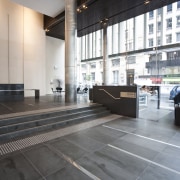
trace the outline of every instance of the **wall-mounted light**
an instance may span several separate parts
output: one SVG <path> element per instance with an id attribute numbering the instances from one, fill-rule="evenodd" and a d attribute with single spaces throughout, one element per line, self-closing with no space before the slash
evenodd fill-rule
<path id="1" fill-rule="evenodd" d="M 49 29 L 45 29 L 45 32 L 49 32 L 50 30 Z"/>

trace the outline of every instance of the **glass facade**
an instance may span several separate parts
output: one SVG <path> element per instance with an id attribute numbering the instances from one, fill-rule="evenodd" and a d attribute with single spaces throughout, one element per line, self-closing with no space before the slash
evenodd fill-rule
<path id="1" fill-rule="evenodd" d="M 179 53 L 180 49 L 179 45 L 180 39 L 180 0 L 174 3 L 147 13 L 107 27 L 108 45 L 109 83 L 112 85 L 128 85 L 137 84 L 141 85 L 145 82 L 148 84 L 158 84 L 165 85 L 180 84 L 180 60 Z M 79 43 L 80 51 L 78 58 L 82 65 L 80 71 L 80 75 L 79 82 L 91 85 L 98 84 L 102 84 L 103 66 L 103 30 L 100 30 L 79 38 Z"/>

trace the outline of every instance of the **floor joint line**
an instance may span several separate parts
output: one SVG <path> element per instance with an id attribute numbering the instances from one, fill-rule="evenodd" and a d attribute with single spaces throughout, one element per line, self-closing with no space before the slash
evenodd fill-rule
<path id="1" fill-rule="evenodd" d="M 170 146 L 177 148 L 179 148 L 180 150 L 180 146 L 169 143 L 162 141 L 151 138 L 148 138 L 148 137 L 133 133 L 119 129 L 111 127 L 112 126 L 102 125 L 104 127 L 114 130 L 126 133 L 127 134 L 133 135 L 138 137 L 150 140 L 156 142 Z"/>

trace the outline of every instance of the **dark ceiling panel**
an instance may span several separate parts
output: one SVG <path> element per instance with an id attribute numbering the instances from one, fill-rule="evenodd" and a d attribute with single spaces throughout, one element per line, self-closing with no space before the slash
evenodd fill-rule
<path id="1" fill-rule="evenodd" d="M 148 5 L 144 5 L 144 0 L 105 0 L 97 0 L 94 4 L 90 5 L 87 10 L 77 15 L 77 24 L 78 36 L 82 36 L 84 35 L 100 29 L 102 28 L 100 21 L 106 18 L 108 18 L 108 25 L 111 25 L 128 19 L 145 13 L 172 3 L 178 1 L 176 0 L 151 0 L 151 1 Z"/>
<path id="2" fill-rule="evenodd" d="M 65 12 L 64 12 L 60 14 L 54 18 L 44 15 L 44 28 L 46 31 L 46 35 L 49 36 L 56 38 L 63 39 L 64 41 L 65 37 Z"/>
<path id="3" fill-rule="evenodd" d="M 151 0 L 151 1 L 148 5 L 144 5 L 144 0 L 89 0 L 87 1 L 88 8 L 80 13 L 77 14 L 77 28 L 78 36 L 82 36 L 93 32 L 103 28 L 101 23 L 99 22 L 102 20 L 106 18 L 108 18 L 108 25 L 111 25 L 128 19 L 145 13 L 164 6 L 172 3 L 178 1 L 176 0 Z M 50 30 L 47 34 L 57 38 L 64 39 L 65 31 L 64 25 L 65 17 L 64 19 L 65 13 L 63 13 L 54 18 L 50 18 L 45 16 L 44 25 L 45 30 L 46 28 Z M 79 3 L 85 2 L 85 1 L 86 0 L 80 1 L 77 2 Z"/>
<path id="4" fill-rule="evenodd" d="M 63 22 L 60 22 L 54 26 L 50 28 L 50 31 L 46 32 L 46 35 L 49 36 L 57 38 L 64 40 L 65 38 L 65 21 L 61 21 Z"/>

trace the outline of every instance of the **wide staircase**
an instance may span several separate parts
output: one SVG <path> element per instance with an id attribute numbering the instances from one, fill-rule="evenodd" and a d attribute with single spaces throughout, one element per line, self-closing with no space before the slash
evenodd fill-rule
<path id="1" fill-rule="evenodd" d="M 57 111 L 53 111 L 39 114 L 27 115 L 17 117 L 2 119 L 0 119 L 0 142 L 2 143 L 15 140 L 23 137 L 27 137 L 30 136 L 44 132 L 52 131 L 57 129 L 62 128 L 80 123 L 89 121 L 106 116 L 110 114 L 110 112 L 107 108 L 97 104 L 98 105 L 93 105 L 91 106 L 72 109 L 61 110 Z"/>

